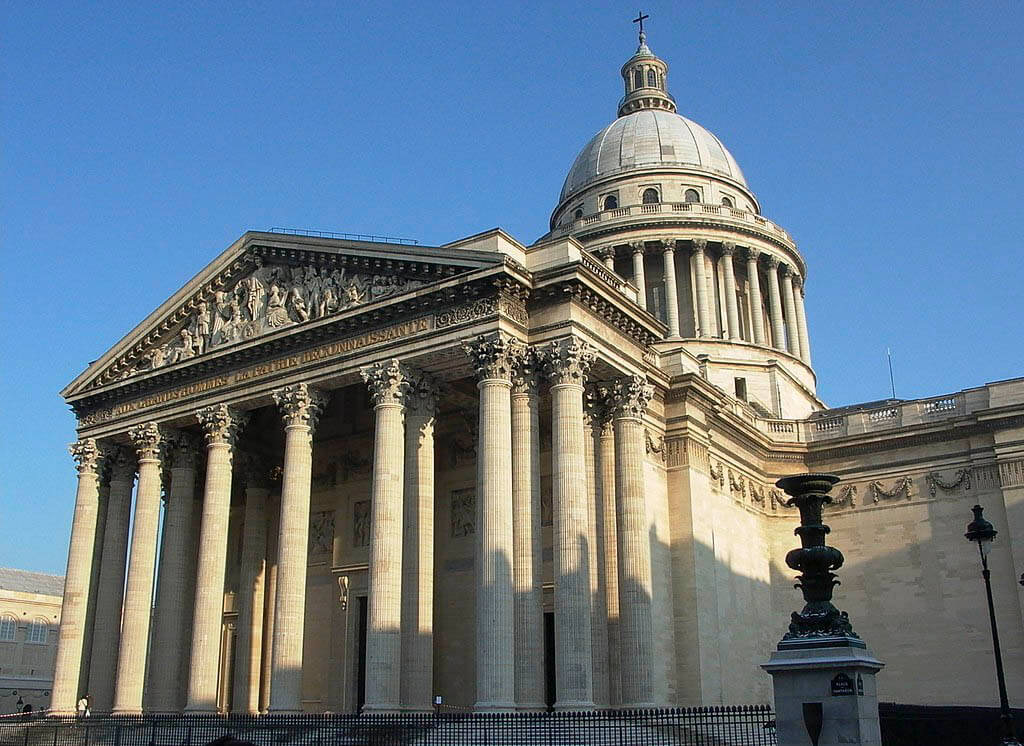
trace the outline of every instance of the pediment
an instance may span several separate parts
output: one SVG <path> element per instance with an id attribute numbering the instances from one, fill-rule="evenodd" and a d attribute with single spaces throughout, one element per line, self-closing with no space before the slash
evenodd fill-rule
<path id="1" fill-rule="evenodd" d="M 224 255 L 163 305 L 108 353 L 95 362 L 63 392 L 66 397 L 180 364 L 197 361 L 282 330 L 313 324 L 378 302 L 411 293 L 431 283 L 502 262 L 502 255 L 418 247 L 371 246 L 297 245 L 293 242 L 246 241 L 243 237 L 239 251 Z"/>

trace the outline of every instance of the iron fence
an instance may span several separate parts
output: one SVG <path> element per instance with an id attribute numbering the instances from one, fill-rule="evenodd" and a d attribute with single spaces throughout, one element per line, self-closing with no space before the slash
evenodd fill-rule
<path id="1" fill-rule="evenodd" d="M 331 746 L 339 744 L 374 746 L 424 745 L 429 746 L 524 744 L 531 746 L 566 744 L 645 746 L 775 746 L 773 714 L 767 705 L 704 708 L 538 713 L 367 714 L 361 715 L 324 714 L 203 716 L 199 715 L 69 718 L 12 719 L 0 722 L 1 746 L 203 746 L 225 736 L 259 746 Z"/>

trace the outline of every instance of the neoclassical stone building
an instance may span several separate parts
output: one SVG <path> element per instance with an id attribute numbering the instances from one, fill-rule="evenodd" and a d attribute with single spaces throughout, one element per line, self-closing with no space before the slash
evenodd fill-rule
<path id="1" fill-rule="evenodd" d="M 800 602 L 784 560 L 797 518 L 772 485 L 782 475 L 821 470 L 842 476 L 828 520 L 848 560 L 836 598 L 888 668 L 879 679 L 881 698 L 914 703 L 992 704 L 995 687 L 977 556 L 961 534 L 979 501 L 1002 534 L 991 559 L 1010 690 L 1024 691 L 1024 599 L 1014 581 L 1024 567 L 1024 381 L 1017 379 L 923 400 L 892 400 L 830 410 L 818 399 L 804 299 L 809 269 L 788 232 L 763 214 L 735 159 L 712 133 L 679 115 L 667 84 L 668 68 L 642 41 L 621 70 L 625 92 L 616 119 L 585 146 L 569 171 L 546 235 L 528 246 L 497 229 L 439 246 L 274 233 L 247 232 L 61 392 L 79 417 L 78 440 L 72 447 L 79 475 L 53 695 L 54 708 L 65 712 L 88 690 L 96 712 L 427 710 L 438 695 L 449 705 L 487 710 L 750 703 L 770 700 L 770 681 L 759 669 Z"/>

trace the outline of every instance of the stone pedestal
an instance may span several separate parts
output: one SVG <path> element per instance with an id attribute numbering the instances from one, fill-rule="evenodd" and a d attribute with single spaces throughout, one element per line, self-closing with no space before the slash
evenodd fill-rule
<path id="1" fill-rule="evenodd" d="M 885 665 L 874 657 L 861 640 L 843 637 L 820 637 L 807 640 L 786 640 L 780 643 L 768 663 L 761 665 L 773 678 L 777 728 L 778 746 L 826 746 L 843 745 L 880 746 L 881 742 L 875 674 Z M 812 728 L 818 706 L 821 712 L 820 731 L 816 742 L 808 731 L 808 720 Z"/>

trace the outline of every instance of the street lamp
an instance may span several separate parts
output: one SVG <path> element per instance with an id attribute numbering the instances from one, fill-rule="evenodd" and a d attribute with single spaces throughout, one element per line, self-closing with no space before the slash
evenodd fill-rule
<path id="1" fill-rule="evenodd" d="M 975 518 L 968 525 L 965 537 L 970 541 L 977 542 L 983 569 L 982 573 L 985 583 L 991 627 L 1000 699 L 1001 717 L 1004 735 L 1001 743 L 1005 746 L 1021 746 L 1015 735 L 1013 719 L 1009 706 L 1006 688 L 990 580 L 990 572 L 986 561 L 997 532 L 989 521 L 983 518 L 983 507 L 975 504 L 972 509 Z"/>

